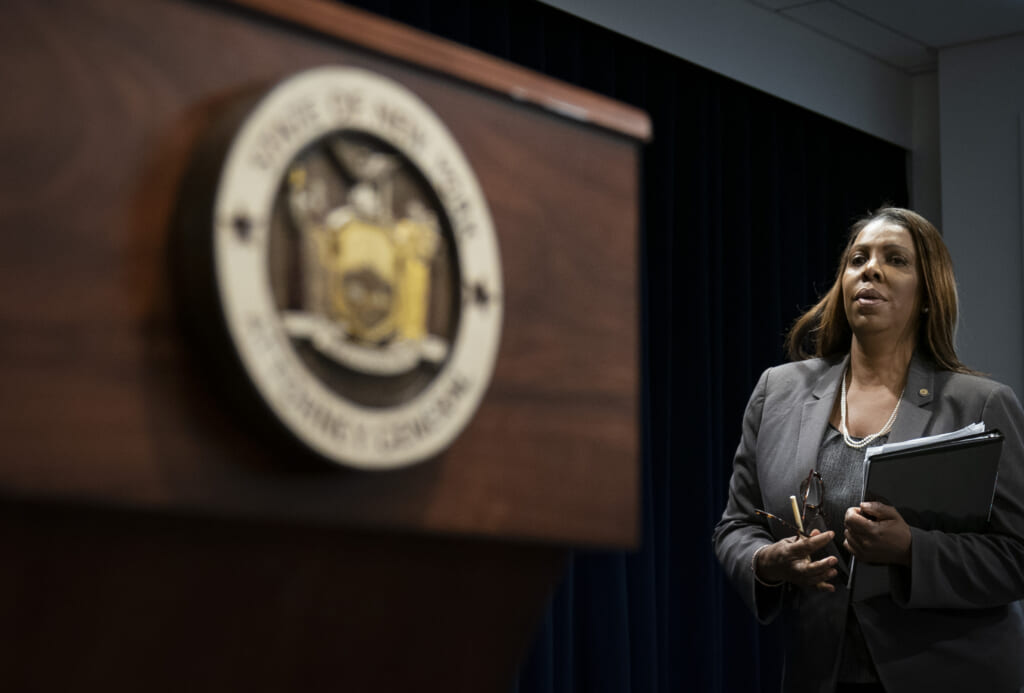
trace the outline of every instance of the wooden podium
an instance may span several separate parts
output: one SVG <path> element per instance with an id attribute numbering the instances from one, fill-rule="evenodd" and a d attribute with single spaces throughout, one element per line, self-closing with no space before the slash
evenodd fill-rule
<path id="1" fill-rule="evenodd" d="M 0 39 L 4 54 L 0 119 L 0 385 L 0 668 L 8 690 L 199 691 L 395 690 L 506 691 L 571 546 L 633 548 L 639 544 L 638 157 L 650 125 L 642 112 L 332 2 L 252 0 L 214 4 L 182 0 L 16 0 L 5 4 Z M 354 66 L 385 76 L 417 94 L 445 123 L 474 169 L 494 219 L 504 281 L 504 320 L 494 375 L 476 414 L 450 447 L 434 459 L 402 469 L 371 472 L 308 463 L 302 448 L 267 444 L 262 432 L 208 381 L 209 359 L 184 336 L 179 316 L 193 309 L 174 299 L 168 259 L 173 226 L 193 151 L 218 112 L 239 93 L 321 65 Z"/>

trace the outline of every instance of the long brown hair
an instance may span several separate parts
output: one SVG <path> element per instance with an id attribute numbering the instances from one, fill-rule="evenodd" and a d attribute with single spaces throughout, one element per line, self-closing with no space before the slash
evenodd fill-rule
<path id="1" fill-rule="evenodd" d="M 958 299 L 951 257 L 937 229 L 925 218 L 910 210 L 892 207 L 883 207 L 857 221 L 851 228 L 847 244 L 842 254 L 833 285 L 816 304 L 796 320 L 787 335 L 785 346 L 790 358 L 794 360 L 832 356 L 847 353 L 851 347 L 852 331 L 847 320 L 843 301 L 842 282 L 853 244 L 861 231 L 869 224 L 880 219 L 905 229 L 911 236 L 915 247 L 920 283 L 920 305 L 927 310 L 919 315 L 917 350 L 929 357 L 937 368 L 956 372 L 973 373 L 957 357 L 953 341 L 958 315 Z"/>

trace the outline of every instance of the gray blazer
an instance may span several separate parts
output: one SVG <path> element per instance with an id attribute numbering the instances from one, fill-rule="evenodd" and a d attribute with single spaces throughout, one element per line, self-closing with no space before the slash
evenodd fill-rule
<path id="1" fill-rule="evenodd" d="M 883 685 L 889 693 L 928 691 L 1024 691 L 1024 610 L 1018 600 L 1024 598 L 1024 411 L 1010 388 L 981 377 L 938 371 L 916 355 L 910 367 L 904 398 L 888 441 L 893 442 L 955 430 L 978 420 L 1006 435 L 989 530 L 979 534 L 951 534 L 912 528 L 911 568 L 890 568 L 892 596 L 876 597 L 853 605 Z M 786 643 L 783 691 L 833 691 L 849 600 L 844 583 L 834 593 L 803 590 L 791 585 L 772 589 L 754 581 L 751 560 L 756 549 L 786 536 L 778 523 L 767 524 L 753 512 L 759 507 L 785 518 L 790 514 L 789 499 L 816 461 L 845 365 L 848 359 L 814 359 L 771 368 L 762 374 L 747 406 L 732 475 L 727 506 L 713 534 L 714 550 L 725 571 L 762 624 L 783 618 Z"/>

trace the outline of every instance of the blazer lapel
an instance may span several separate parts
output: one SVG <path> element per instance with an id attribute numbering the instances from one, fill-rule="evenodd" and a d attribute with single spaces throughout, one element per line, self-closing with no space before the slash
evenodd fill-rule
<path id="1" fill-rule="evenodd" d="M 837 389 L 841 378 L 845 372 L 849 355 L 841 361 L 827 369 L 819 379 L 808 401 L 804 403 L 798 438 L 796 459 L 797 463 L 796 470 L 800 476 L 806 476 L 809 471 L 816 468 L 819 450 L 834 403 Z"/>
<path id="2" fill-rule="evenodd" d="M 834 403 L 840 380 L 845 373 L 849 358 L 848 354 L 844 359 L 831 366 L 823 372 L 802 409 L 801 423 L 798 435 L 796 458 L 796 464 L 792 469 L 798 478 L 790 481 L 790 487 L 795 489 L 811 469 L 817 469 L 820 448 Z M 846 561 L 837 549 L 838 543 L 842 541 L 842 532 L 837 532 L 836 539 L 823 550 L 838 559 L 838 569 L 844 576 L 848 575 L 848 567 Z"/>
<path id="3" fill-rule="evenodd" d="M 889 437 L 889 442 L 900 442 L 923 436 L 932 414 L 931 409 L 925 407 L 931 403 L 934 393 L 934 371 L 925 364 L 916 353 L 911 361 L 902 402 Z"/>

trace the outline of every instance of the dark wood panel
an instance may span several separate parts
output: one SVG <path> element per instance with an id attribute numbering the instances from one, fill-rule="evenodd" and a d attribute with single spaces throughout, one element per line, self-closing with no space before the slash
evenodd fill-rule
<path id="1" fill-rule="evenodd" d="M 559 550 L 480 541 L 371 534 L 161 518 L 145 514 L 7 505 L 0 512 L 0 537 L 8 557 L 0 574 L 0 660 L 6 690 L 138 692 L 289 691 L 506 691 L 539 621 L 544 599 L 564 560 Z"/>
<path id="2" fill-rule="evenodd" d="M 629 140 L 362 50 L 233 8 L 173 0 L 32 3 L 6 2 L 0 36 L 5 62 L 19 69 L 0 71 L 0 93 L 14 95 L 0 112 L 0 412 L 0 491 L 10 497 L 82 500 L 131 507 L 249 517 L 624 546 L 637 542 L 638 470 L 637 237 L 636 144 Z M 169 288 L 167 248 L 179 187 L 195 144 L 220 108 L 239 92 L 321 64 L 359 65 L 391 76 L 416 92 L 446 121 L 479 176 L 495 219 L 504 264 L 506 320 L 494 381 L 476 417 L 452 448 L 436 460 L 405 470 L 376 475 L 298 465 L 301 452 L 268 447 L 260 434 L 206 380 L 203 357 L 180 334 Z"/>

